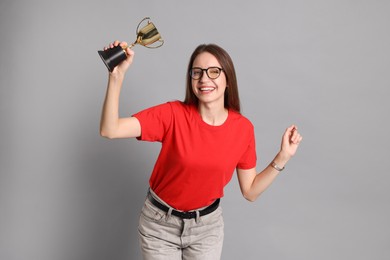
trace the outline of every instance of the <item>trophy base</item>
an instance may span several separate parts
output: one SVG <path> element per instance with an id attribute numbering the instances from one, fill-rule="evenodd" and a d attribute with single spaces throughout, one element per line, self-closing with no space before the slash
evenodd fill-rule
<path id="1" fill-rule="evenodd" d="M 108 49 L 104 51 L 98 51 L 98 53 L 109 71 L 112 72 L 114 68 L 124 60 L 128 57 L 127 56 L 125 52 L 122 48 L 121 46 L 116 46 L 116 47 Z"/>

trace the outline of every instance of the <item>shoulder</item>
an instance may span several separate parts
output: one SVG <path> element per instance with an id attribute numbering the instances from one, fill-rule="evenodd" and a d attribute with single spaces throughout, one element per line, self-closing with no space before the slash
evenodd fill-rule
<path id="1" fill-rule="evenodd" d="M 170 108 L 173 114 L 178 115 L 183 115 L 190 116 L 194 114 L 197 110 L 195 106 L 186 104 L 184 102 L 177 100 L 173 101 L 170 101 L 166 103 Z"/>
<path id="2" fill-rule="evenodd" d="M 233 122 L 235 124 L 240 126 L 241 127 L 248 129 L 254 129 L 254 127 L 252 123 L 248 118 L 237 112 L 233 110 L 229 110 L 229 115 L 231 118 L 231 122 Z"/>
<path id="3" fill-rule="evenodd" d="M 191 113 L 193 109 L 188 105 L 180 101 L 170 101 L 168 102 L 162 103 L 145 109 L 140 111 L 137 113 L 133 114 L 133 116 L 138 117 L 151 116 L 168 117 L 171 115 L 173 116 L 183 114 L 187 114 Z"/>

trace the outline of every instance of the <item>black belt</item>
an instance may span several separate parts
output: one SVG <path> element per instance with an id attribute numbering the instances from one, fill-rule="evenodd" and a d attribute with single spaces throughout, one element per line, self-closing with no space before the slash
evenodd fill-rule
<path id="1" fill-rule="evenodd" d="M 196 215 L 196 211 L 190 211 L 184 212 L 178 211 L 173 209 L 171 213 L 172 215 L 185 219 L 189 219 L 196 218 L 197 214 Z M 201 210 L 199 210 L 199 216 L 203 216 L 211 213 L 217 209 L 219 205 L 220 201 L 220 199 L 216 199 L 214 203 L 207 207 Z M 151 195 L 148 195 L 149 199 L 152 203 L 153 205 L 166 212 L 168 212 L 170 208 L 166 206 L 158 201 Z"/>

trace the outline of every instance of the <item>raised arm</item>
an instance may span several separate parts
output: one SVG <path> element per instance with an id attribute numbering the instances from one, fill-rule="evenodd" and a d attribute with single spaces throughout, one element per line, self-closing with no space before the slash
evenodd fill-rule
<path id="1" fill-rule="evenodd" d="M 237 169 L 238 179 L 241 191 L 243 195 L 247 200 L 251 201 L 255 201 L 257 197 L 269 187 L 279 173 L 280 171 L 295 154 L 300 143 L 303 137 L 299 134 L 296 126 L 293 125 L 287 128 L 282 138 L 281 148 L 279 152 L 273 160 L 274 165 L 273 167 L 271 162 L 264 170 L 259 173 L 257 173 L 255 168 L 246 170 L 241 169 Z"/>
<path id="2" fill-rule="evenodd" d="M 100 126 L 100 132 L 101 136 L 109 138 L 124 138 L 139 137 L 141 134 L 141 127 L 139 121 L 134 117 L 119 118 L 119 99 L 122 86 L 125 75 L 133 61 L 134 53 L 129 47 L 126 50 L 127 55 L 127 59 L 122 62 L 109 73 L 107 89 L 102 111 Z M 119 45 L 123 46 L 127 46 L 126 42 L 119 43 L 119 41 L 116 41 L 109 46 L 109 49 Z"/>

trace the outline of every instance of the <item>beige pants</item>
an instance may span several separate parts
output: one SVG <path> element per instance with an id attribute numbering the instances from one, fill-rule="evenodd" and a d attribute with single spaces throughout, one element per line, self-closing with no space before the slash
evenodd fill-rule
<path id="1" fill-rule="evenodd" d="M 139 224 L 139 234 L 142 253 L 144 260 L 217 260 L 221 258 L 224 233 L 224 225 L 221 207 L 209 214 L 195 219 L 182 219 L 165 212 L 154 206 L 147 197 L 141 213 Z M 152 196 L 157 200 L 166 205 L 162 200 L 151 191 L 147 196 Z"/>

